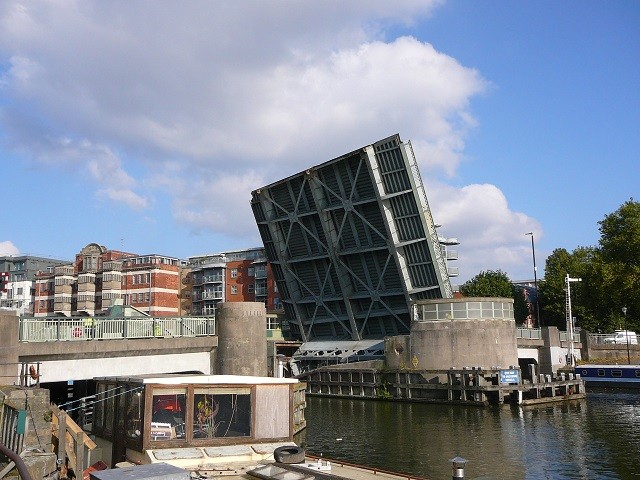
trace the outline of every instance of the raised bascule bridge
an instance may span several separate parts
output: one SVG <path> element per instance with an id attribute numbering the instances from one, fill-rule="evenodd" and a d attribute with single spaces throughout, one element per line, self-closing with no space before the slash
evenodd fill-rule
<path id="1" fill-rule="evenodd" d="M 393 135 L 253 191 L 251 204 L 290 326 L 295 336 L 304 342 L 298 358 L 304 358 L 304 351 L 334 355 L 376 357 L 383 337 L 409 334 L 413 315 L 412 307 L 418 300 L 453 298 L 446 261 L 411 144 L 402 142 L 399 135 Z"/>

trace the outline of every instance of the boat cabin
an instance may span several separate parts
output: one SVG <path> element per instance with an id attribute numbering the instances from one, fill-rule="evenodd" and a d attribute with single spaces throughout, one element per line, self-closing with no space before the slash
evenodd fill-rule
<path id="1" fill-rule="evenodd" d="M 96 378 L 96 399 L 93 415 L 92 431 L 102 451 L 102 461 L 113 466 L 120 462 L 145 463 L 145 451 L 157 449 L 220 446 L 255 443 L 292 441 L 295 434 L 304 429 L 305 385 L 296 379 L 225 375 L 187 375 L 168 374 L 127 377 Z"/>
<path id="2" fill-rule="evenodd" d="M 640 388 L 640 365 L 602 365 L 587 364 L 575 366 L 575 373 L 579 374 L 587 386 L 616 387 L 626 387 Z"/>

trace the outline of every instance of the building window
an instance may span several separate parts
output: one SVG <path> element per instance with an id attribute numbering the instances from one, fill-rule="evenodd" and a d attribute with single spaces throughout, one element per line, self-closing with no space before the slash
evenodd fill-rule
<path id="1" fill-rule="evenodd" d="M 248 276 L 252 277 L 255 276 L 255 267 L 249 267 L 248 270 Z"/>
<path id="2" fill-rule="evenodd" d="M 254 284 L 248 284 L 248 292 L 249 294 L 253 294 L 254 292 Z"/>
<path id="3" fill-rule="evenodd" d="M 231 278 L 237 278 L 238 274 L 238 269 L 236 268 L 233 269 L 232 268 L 230 272 Z"/>
<path id="4" fill-rule="evenodd" d="M 232 285 L 231 288 L 231 294 L 236 295 L 238 292 L 238 287 L 234 285 Z"/>

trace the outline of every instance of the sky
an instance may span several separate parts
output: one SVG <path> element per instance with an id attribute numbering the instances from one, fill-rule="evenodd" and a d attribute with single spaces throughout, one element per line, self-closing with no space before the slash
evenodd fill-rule
<path id="1" fill-rule="evenodd" d="M 545 260 L 554 249 L 598 245 L 598 222 L 632 197 L 640 198 L 640 1 L 623 1 L 375 0 L 275 1 L 256 0 L 180 1 L 3 0 L 0 4 L 0 176 L 5 207 L 0 212 L 0 255 L 32 255 L 71 260 L 88 242 L 138 254 L 159 254 L 180 258 L 262 245 L 249 204 L 251 191 L 396 133 L 413 145 L 432 213 L 442 236 L 457 238 L 459 284 L 486 270 L 502 270 L 513 280 L 533 279 L 533 250 L 541 279 Z"/>

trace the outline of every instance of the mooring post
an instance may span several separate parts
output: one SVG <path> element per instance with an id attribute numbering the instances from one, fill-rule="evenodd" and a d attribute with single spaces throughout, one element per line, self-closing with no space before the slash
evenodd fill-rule
<path id="1" fill-rule="evenodd" d="M 464 474 L 465 465 L 467 462 L 467 460 L 461 457 L 455 457 L 449 460 L 452 464 L 452 480 L 464 480 L 465 475 Z"/>

